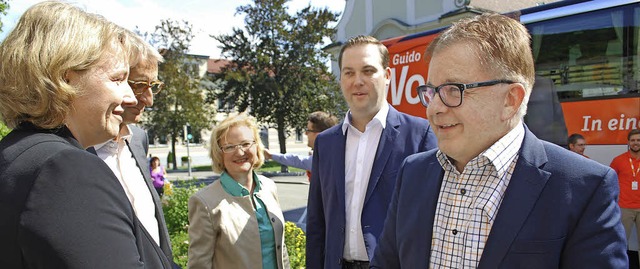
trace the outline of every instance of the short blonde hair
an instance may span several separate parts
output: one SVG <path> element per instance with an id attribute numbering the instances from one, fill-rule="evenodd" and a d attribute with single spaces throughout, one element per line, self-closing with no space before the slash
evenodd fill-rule
<path id="1" fill-rule="evenodd" d="M 429 59 L 442 48 L 446 48 L 451 45 L 461 43 L 469 44 L 477 50 L 480 65 L 493 75 L 500 76 L 495 79 L 505 79 L 522 83 L 525 90 L 525 95 L 517 115 L 520 119 L 525 116 L 529 98 L 535 79 L 534 63 L 530 45 L 530 35 L 525 27 L 517 20 L 498 14 L 487 13 L 473 17 L 459 20 L 441 34 L 428 46 L 425 59 Z"/>
<path id="2" fill-rule="evenodd" d="M 223 156 L 224 153 L 221 148 L 220 141 L 227 135 L 229 130 L 233 127 L 240 126 L 246 126 L 251 129 L 255 140 L 258 160 L 253 164 L 253 168 L 256 169 L 260 168 L 264 163 L 264 146 L 260 139 L 258 126 L 254 117 L 250 116 L 245 112 L 244 112 L 237 115 L 228 117 L 215 127 L 212 131 L 210 142 L 210 156 L 212 159 L 212 170 L 217 173 L 221 173 L 225 171 Z"/>
<path id="3" fill-rule="evenodd" d="M 41 128 L 51 129 L 63 125 L 72 105 L 73 101 L 80 92 L 66 82 L 65 77 L 68 71 L 83 71 L 91 68 L 115 45 L 121 45 L 125 54 L 130 52 L 124 29 L 95 14 L 91 14 L 67 3 L 48 1 L 39 3 L 29 8 L 21 17 L 16 26 L 0 45 L 0 117 L 8 127 L 14 128 L 24 121 L 30 122 Z"/>

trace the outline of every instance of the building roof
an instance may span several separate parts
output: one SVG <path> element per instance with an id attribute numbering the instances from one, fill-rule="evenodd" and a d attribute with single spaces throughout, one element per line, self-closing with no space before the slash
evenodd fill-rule
<path id="1" fill-rule="evenodd" d="M 230 60 L 222 59 L 213 59 L 209 58 L 207 64 L 207 73 L 214 74 L 218 74 L 221 72 L 221 68 L 227 65 L 232 62 Z"/>

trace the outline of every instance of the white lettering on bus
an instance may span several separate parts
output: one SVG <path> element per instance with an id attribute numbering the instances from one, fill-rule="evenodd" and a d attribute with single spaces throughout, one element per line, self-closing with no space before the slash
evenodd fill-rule
<path id="1" fill-rule="evenodd" d="M 394 54 L 392 60 L 393 64 L 395 65 L 406 64 L 419 61 L 421 58 L 421 53 L 414 51 L 413 50 L 410 54 L 407 50 L 404 55 L 398 54 Z"/>
<path id="2" fill-rule="evenodd" d="M 601 125 L 601 120 L 595 119 L 597 120 L 592 120 L 591 128 L 590 130 L 588 125 L 589 121 L 589 118 L 590 120 L 591 116 L 583 116 L 584 122 L 583 129 L 582 127 L 581 131 L 591 131 L 596 130 L 600 131 L 602 130 Z"/>
<path id="3" fill-rule="evenodd" d="M 635 129 L 640 129 L 640 118 L 636 119 L 635 117 L 626 117 L 625 114 L 621 114 L 619 119 L 615 118 L 607 120 L 607 127 L 609 131 L 622 130 L 620 131 Z M 581 130 L 585 132 L 590 131 L 602 131 L 602 119 L 592 119 L 592 116 L 586 115 L 582 116 L 583 120 L 583 126 Z"/>
<path id="4" fill-rule="evenodd" d="M 394 107 L 401 104 L 403 93 L 407 102 L 412 105 L 420 102 L 417 93 L 413 90 L 413 86 L 417 81 L 417 85 L 422 85 L 425 83 L 425 79 L 419 74 L 413 74 L 407 81 L 407 75 L 409 66 L 403 66 L 400 74 L 400 78 L 396 82 L 396 68 L 391 68 L 390 81 L 388 92 L 391 96 L 391 103 Z M 416 95 L 412 97 L 412 93 Z"/>

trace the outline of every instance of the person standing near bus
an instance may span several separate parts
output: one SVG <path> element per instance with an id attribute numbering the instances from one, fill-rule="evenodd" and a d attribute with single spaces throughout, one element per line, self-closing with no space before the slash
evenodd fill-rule
<path id="1" fill-rule="evenodd" d="M 329 268 L 334 269 L 347 268 L 368 268 L 382 228 L 400 164 L 404 158 L 411 154 L 436 148 L 436 139 L 427 120 L 399 112 L 386 102 L 386 90 L 390 82 L 389 54 L 387 48 L 372 36 L 356 36 L 346 42 L 339 53 L 340 81 L 341 90 L 349 108 L 343 122 L 322 132 L 317 136 L 314 148 L 311 180 L 309 190 L 307 223 L 306 268 L 310 269 Z"/>
<path id="2" fill-rule="evenodd" d="M 626 234 L 627 242 L 631 241 L 630 237 L 632 228 L 634 224 L 638 235 L 640 235 L 640 192 L 638 184 L 640 180 L 640 129 L 632 129 L 628 134 L 628 151 L 614 158 L 610 165 L 613 170 L 617 172 L 620 192 L 619 199 L 619 204 L 622 215 L 622 221 Z M 636 269 L 638 262 L 638 252 L 628 250 L 630 264 L 636 264 Z M 632 240 L 639 240 L 637 238 Z"/>
<path id="3" fill-rule="evenodd" d="M 337 118 L 323 111 L 315 111 L 308 115 L 307 127 L 305 132 L 308 138 L 307 146 L 313 150 L 315 139 L 319 133 L 337 124 Z M 307 176 L 310 178 L 312 166 L 312 155 L 304 156 L 288 153 L 279 153 L 271 152 L 267 149 L 264 150 L 265 159 L 272 159 L 280 164 L 297 168 L 303 169 L 307 171 Z"/>
<path id="4" fill-rule="evenodd" d="M 586 141 L 584 137 L 580 134 L 574 133 L 568 137 L 567 143 L 569 150 L 579 154 L 587 158 L 589 158 L 588 156 L 584 155 L 584 152 L 586 148 Z"/>
<path id="5" fill-rule="evenodd" d="M 516 20 L 497 14 L 487 14 L 460 20 L 444 31 L 428 46 L 426 58 L 430 58 L 427 84 L 418 87 L 418 94 L 438 140 L 438 149 L 408 156 L 399 168 L 397 181 L 371 268 L 627 268 L 626 244 L 617 201 L 618 188 L 613 170 L 594 161 L 578 156 L 554 144 L 540 140 L 527 128 L 522 119 L 526 113 L 527 103 L 534 81 L 534 63 L 529 43 L 531 39 L 525 27 Z"/>

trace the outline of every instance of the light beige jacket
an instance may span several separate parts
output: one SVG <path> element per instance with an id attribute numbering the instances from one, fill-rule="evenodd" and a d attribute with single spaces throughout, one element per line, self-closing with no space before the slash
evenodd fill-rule
<path id="1" fill-rule="evenodd" d="M 252 203 L 250 195 L 242 197 L 235 197 L 227 193 L 223 188 L 220 180 L 217 180 L 190 197 L 188 207 L 189 227 L 188 231 L 189 235 L 188 268 L 193 269 L 209 269 L 213 268 L 224 269 L 262 269 L 261 243 L 257 219 Z M 262 200 L 270 217 L 275 235 L 278 267 L 280 269 L 290 269 L 289 259 L 284 241 L 284 218 L 279 203 L 275 183 L 266 177 L 259 175 L 261 190 L 257 192 L 257 196 Z"/>

